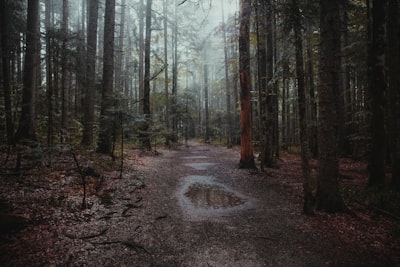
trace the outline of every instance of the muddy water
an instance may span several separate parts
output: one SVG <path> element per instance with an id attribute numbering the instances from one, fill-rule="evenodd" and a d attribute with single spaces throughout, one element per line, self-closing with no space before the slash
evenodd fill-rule
<path id="1" fill-rule="evenodd" d="M 213 176 L 190 175 L 182 178 L 180 186 L 177 191 L 177 199 L 182 209 L 189 219 L 203 219 L 213 217 L 219 217 L 229 213 L 246 209 L 251 205 L 251 201 L 241 194 L 218 182 L 216 180 Z"/>
<path id="2" fill-rule="evenodd" d="M 197 162 L 193 163 L 187 163 L 183 165 L 188 166 L 194 168 L 192 169 L 199 170 L 206 170 L 210 167 L 215 165 L 215 163 L 201 162 Z"/>

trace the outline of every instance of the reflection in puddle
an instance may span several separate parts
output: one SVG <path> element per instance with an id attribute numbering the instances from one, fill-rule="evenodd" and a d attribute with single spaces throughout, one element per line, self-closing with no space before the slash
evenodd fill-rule
<path id="1" fill-rule="evenodd" d="M 185 159 L 205 159 L 209 157 L 206 156 L 185 156 L 181 158 Z"/>
<path id="2" fill-rule="evenodd" d="M 254 200 L 250 199 L 238 192 L 231 189 L 225 185 L 217 181 L 213 176 L 189 175 L 190 176 L 183 177 L 176 193 L 177 200 L 188 219 L 193 220 L 200 220 L 212 218 L 220 218 L 231 213 L 242 211 L 250 208 L 254 205 Z"/>
<path id="3" fill-rule="evenodd" d="M 209 184 L 195 183 L 190 185 L 188 189 L 184 195 L 189 198 L 195 207 L 202 208 L 226 208 L 238 206 L 246 202 L 245 200 L 235 195 L 234 193 L 226 191 L 223 187 L 213 184 Z"/>
<path id="4" fill-rule="evenodd" d="M 187 163 L 183 165 L 191 167 L 197 170 L 206 170 L 211 166 L 215 165 L 215 163 L 210 163 L 205 162 L 201 163 Z"/>

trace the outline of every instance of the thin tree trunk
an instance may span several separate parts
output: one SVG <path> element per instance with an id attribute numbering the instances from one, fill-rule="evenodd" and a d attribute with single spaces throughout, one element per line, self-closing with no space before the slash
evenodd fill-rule
<path id="1" fill-rule="evenodd" d="M 139 64 L 138 69 L 139 89 L 138 87 L 139 93 L 139 111 L 142 115 L 143 113 L 143 108 L 144 102 L 143 104 L 144 84 L 144 22 L 145 18 L 144 11 L 144 4 L 143 0 L 140 0 L 139 5 L 139 52 Z"/>
<path id="2" fill-rule="evenodd" d="M 121 0 L 121 8 L 120 13 L 121 11 L 120 24 L 119 22 L 120 28 L 118 42 L 118 47 L 116 55 L 116 65 L 115 76 L 116 90 L 122 93 L 123 93 L 124 89 L 124 84 L 126 77 L 123 76 L 123 70 L 122 65 L 123 67 L 124 48 L 125 30 L 126 4 L 126 0 Z"/>
<path id="3" fill-rule="evenodd" d="M 308 78 L 307 79 L 310 98 L 309 112 L 310 116 L 309 117 L 310 125 L 308 133 L 309 137 L 309 144 L 310 150 L 314 158 L 317 158 L 318 154 L 318 129 L 317 124 L 318 126 L 317 115 L 317 101 L 315 92 L 314 75 L 314 62 L 313 58 L 312 45 L 311 41 L 313 32 L 311 25 L 311 19 L 308 18 L 306 21 L 307 25 L 306 26 L 306 44 L 307 62 L 306 62 Z M 308 0 L 308 3 L 313 2 L 310 0 Z"/>
<path id="4" fill-rule="evenodd" d="M 164 80 L 165 102 L 165 118 L 166 128 L 169 129 L 170 125 L 169 104 L 169 86 L 168 65 L 168 9 L 167 0 L 164 0 L 163 5 L 163 11 L 164 19 L 163 17 L 164 37 Z M 169 140 L 166 141 L 169 142 Z"/>
<path id="5" fill-rule="evenodd" d="M 227 120 L 227 147 L 230 148 L 232 147 L 232 130 L 231 99 L 231 92 L 229 76 L 228 52 L 228 48 L 226 32 L 226 25 L 225 21 L 224 10 L 223 1 L 221 1 L 222 6 L 221 10 L 222 14 L 223 32 L 224 52 L 225 77 L 226 98 Z"/>
<path id="6" fill-rule="evenodd" d="M 305 81 L 303 65 L 303 42 L 301 32 L 301 14 L 296 0 L 291 1 L 292 6 L 291 11 L 293 22 L 296 56 L 296 70 L 298 93 L 299 118 L 300 132 L 301 156 L 303 180 L 303 197 L 304 201 L 303 206 L 303 211 L 307 214 L 313 214 L 313 198 L 311 184 L 311 174 L 309 162 L 309 150 L 306 117 L 306 104 Z"/>
<path id="7" fill-rule="evenodd" d="M 208 87 L 208 82 L 209 84 L 208 77 L 208 67 L 205 63 L 204 68 L 204 92 L 205 118 L 205 133 L 204 138 L 206 143 L 209 143 L 210 134 L 209 131 L 209 99 L 208 94 L 209 96 Z"/>
<path id="8" fill-rule="evenodd" d="M 68 38 L 68 18 L 69 14 L 68 7 L 68 0 L 63 0 L 62 5 L 62 47 L 61 54 L 62 52 L 61 61 L 61 66 L 62 70 L 61 77 L 61 92 L 62 96 L 61 103 L 61 142 L 64 142 L 65 140 L 68 129 L 68 119 L 67 121 L 69 110 L 69 96 L 68 77 L 67 79 L 68 71 L 68 56 L 67 52 Z"/>
<path id="9" fill-rule="evenodd" d="M 251 10 L 250 0 L 240 0 L 240 11 L 239 18 L 240 22 L 239 39 L 239 49 L 240 57 L 239 61 L 240 71 L 240 114 L 241 141 L 240 160 L 239 164 L 240 168 L 256 168 L 254 159 L 252 139 L 253 135 L 252 126 L 251 91 L 250 55 L 250 38 L 249 34 Z"/>
<path id="10" fill-rule="evenodd" d="M 143 113 L 146 118 L 146 124 L 142 130 L 145 132 L 142 142 L 143 147 L 149 150 L 151 149 L 150 136 L 149 130 L 151 117 L 150 102 L 150 55 L 151 33 L 151 16 L 152 0 L 147 0 L 146 7 L 146 22 L 145 41 L 144 76 L 144 86 L 143 91 L 144 89 L 143 100 Z"/>

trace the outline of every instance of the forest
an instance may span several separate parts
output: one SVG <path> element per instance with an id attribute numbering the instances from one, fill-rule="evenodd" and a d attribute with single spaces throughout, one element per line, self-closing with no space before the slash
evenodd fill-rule
<path id="1" fill-rule="evenodd" d="M 386 233 L 377 234 L 389 243 L 378 246 L 391 261 L 382 261 L 382 265 L 400 263 L 391 251 L 400 246 L 394 239 L 399 237 L 400 199 L 400 5 L 397 0 L 168 0 L 2 0 L 0 4 L 0 227 L 0 251 L 8 251 L 0 259 L 14 265 L 26 265 L 23 261 L 11 260 L 13 253 L 24 255 L 18 248 L 9 249 L 21 231 L 44 224 L 47 217 L 55 220 L 46 210 L 61 210 L 73 215 L 63 215 L 56 220 L 62 223 L 74 216 L 82 223 L 97 212 L 95 203 L 123 208 L 121 217 L 125 219 L 132 210 L 141 210 L 146 197 L 159 190 L 155 172 L 166 177 L 173 172 L 160 163 L 176 166 L 177 176 L 189 175 L 180 165 L 191 149 L 203 153 L 189 159 L 214 157 L 215 163 L 226 164 L 229 160 L 215 149 L 227 149 L 234 152 L 235 172 L 272 180 L 259 183 L 290 184 L 292 188 L 298 216 L 310 216 L 307 220 L 325 220 L 327 216 L 339 216 L 333 229 L 342 223 L 349 227 L 355 216 L 382 216 L 380 223 Z M 121 244 L 145 256 L 140 265 L 159 264 L 151 247 L 160 248 L 148 241 L 114 240 L 88 242 L 92 246 Z M 76 242 L 110 235 L 114 229 L 108 224 L 95 234 L 63 232 L 63 237 Z M 152 227 L 140 224 L 142 231 L 154 234 L 158 222 L 162 223 L 177 215 L 152 214 Z M 120 190 L 127 186 L 138 194 L 134 203 L 123 204 Z M 199 263 L 193 258 L 167 261 L 165 252 L 162 264 L 181 265 Z M 71 256 L 52 264 L 88 264 Z M 214 222 L 205 222 L 206 239 L 210 240 Z M 102 208 L 99 216 L 108 223 L 115 218 Z M 201 263 L 216 266 L 222 263 L 211 258 Z M 348 264 L 353 262 L 330 260 L 330 264 Z M 140 211 L 145 219 L 150 212 Z M 238 205 L 248 205 L 237 198 Z M 123 263 L 100 261 L 111 265 Z M 223 164 L 220 171 L 229 172 Z M 276 265 L 285 265 L 281 259 Z"/>

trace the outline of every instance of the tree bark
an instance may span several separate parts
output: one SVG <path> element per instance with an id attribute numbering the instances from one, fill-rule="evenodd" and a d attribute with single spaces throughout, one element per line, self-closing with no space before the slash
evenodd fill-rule
<path id="1" fill-rule="evenodd" d="M 61 60 L 61 92 L 62 96 L 61 103 L 61 142 L 64 142 L 67 134 L 68 128 L 69 102 L 69 98 L 68 77 L 67 79 L 68 73 L 68 53 L 67 49 L 68 41 L 68 18 L 69 14 L 68 9 L 68 0 L 62 0 L 62 37 Z"/>
<path id="2" fill-rule="evenodd" d="M 221 10 L 222 14 L 223 33 L 224 51 L 224 55 L 225 77 L 225 83 L 226 99 L 227 121 L 227 137 L 226 143 L 227 141 L 227 147 L 230 148 L 232 147 L 232 121 L 231 116 L 232 118 L 231 111 L 231 92 L 229 76 L 228 52 L 228 48 L 226 32 L 226 25 L 225 21 L 223 1 L 221 1 L 222 6 Z"/>
<path id="3" fill-rule="evenodd" d="M 368 181 L 370 186 L 381 184 L 383 184 L 385 180 L 385 151 L 386 147 L 385 134 L 385 96 L 386 84 L 384 74 L 385 62 L 384 64 L 385 52 L 385 12 L 384 12 L 386 0 L 372 0 L 367 2 L 373 6 L 369 6 L 370 13 L 369 22 L 369 27 L 368 64 L 368 82 L 369 100 L 371 107 L 371 113 L 370 128 L 371 140 L 369 152 L 368 167 L 369 176 Z"/>
<path id="4" fill-rule="evenodd" d="M 21 114 L 19 122 L 19 126 L 16 135 L 16 141 L 20 141 L 23 139 L 36 140 L 36 135 L 35 131 L 36 126 L 35 111 L 36 82 L 37 58 L 38 33 L 39 13 L 39 0 L 28 0 L 27 30 L 26 35 L 26 48 L 24 70 L 23 82 L 22 105 Z"/>
<path id="5" fill-rule="evenodd" d="M 251 9 L 250 0 L 240 0 L 240 11 L 239 18 L 240 22 L 239 39 L 239 49 L 240 57 L 239 61 L 240 83 L 240 120 L 241 136 L 240 157 L 239 168 L 256 168 L 254 160 L 252 138 L 253 133 L 252 129 L 251 90 L 250 58 L 250 43 L 249 32 Z"/>
<path id="6" fill-rule="evenodd" d="M 10 63 L 11 47 L 9 42 L 11 33 L 10 30 L 9 20 L 10 21 L 9 15 L 10 13 L 6 1 L 1 1 L 0 6 L 0 42 L 2 62 L 2 70 L 3 78 L 2 76 L 3 86 L 3 93 L 5 114 L 7 139 L 8 145 L 15 146 L 14 130 L 14 126 L 12 112 L 11 87 L 11 81 L 10 77 L 11 73 Z"/>
<path id="7" fill-rule="evenodd" d="M 338 184 L 338 147 L 337 140 L 338 134 L 336 98 L 338 94 L 340 67 L 340 27 L 338 19 L 339 15 L 339 6 L 340 0 L 321 0 L 320 27 L 321 32 L 320 41 L 320 65 L 319 112 L 319 130 L 318 134 L 319 158 L 318 180 L 317 187 L 317 208 L 324 211 L 333 212 L 343 211 L 345 207 L 340 195 Z"/>
<path id="8" fill-rule="evenodd" d="M 165 120 L 166 128 L 168 129 L 170 128 L 169 101 L 169 86 L 168 65 L 168 7 L 167 0 L 164 0 L 163 5 L 163 13 L 164 19 L 163 17 L 164 37 L 164 80 L 165 102 Z M 169 141 L 167 137 L 167 139 L 167 144 Z"/>
<path id="9" fill-rule="evenodd" d="M 95 109 L 96 91 L 96 60 L 97 42 L 98 20 L 98 16 L 99 0 L 89 0 L 88 10 L 87 8 L 89 19 L 88 17 L 87 38 L 87 47 L 86 70 L 86 82 L 84 90 L 84 106 L 83 135 L 82 144 L 88 147 L 93 146 L 94 140 Z"/>
<path id="10" fill-rule="evenodd" d="M 150 55 L 151 33 L 151 20 L 152 0 L 147 0 L 146 7 L 146 20 L 145 43 L 144 67 L 144 86 L 143 91 L 144 89 L 143 98 L 143 113 L 146 119 L 146 123 L 141 130 L 145 133 L 144 134 L 142 140 L 142 147 L 151 150 L 150 134 L 149 132 L 151 116 L 150 103 Z"/>
<path id="11" fill-rule="evenodd" d="M 115 0 L 106 0 L 104 28 L 104 45 L 103 68 L 103 82 L 102 95 L 100 119 L 100 128 L 98 148 L 98 152 L 111 155 L 112 151 L 113 118 L 112 117 L 114 103 L 113 88 L 114 57 L 114 40 L 115 18 Z"/>
<path id="12" fill-rule="evenodd" d="M 389 0 L 388 9 L 388 18 L 387 27 L 388 31 L 387 35 L 388 51 L 387 59 L 388 79 L 389 109 L 390 142 L 391 152 L 392 176 L 392 185 L 396 190 L 400 191 L 400 82 L 399 78 L 400 66 L 400 35 L 399 28 L 400 24 L 399 17 L 399 5 L 397 0 Z"/>
<path id="13" fill-rule="evenodd" d="M 291 12 L 293 20 L 292 19 L 293 26 L 295 43 L 296 71 L 298 95 L 299 118 L 300 132 L 301 156 L 301 161 L 303 180 L 303 211 L 307 214 L 313 214 L 313 198 L 311 184 L 311 174 L 309 162 L 310 158 L 310 154 L 308 140 L 306 110 L 305 76 L 303 66 L 303 42 L 301 32 L 301 16 L 297 1 L 298 0 L 291 0 Z"/>

